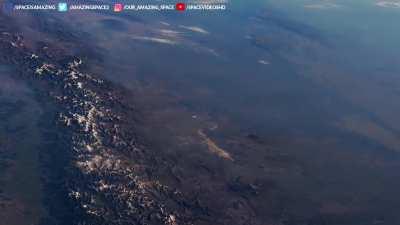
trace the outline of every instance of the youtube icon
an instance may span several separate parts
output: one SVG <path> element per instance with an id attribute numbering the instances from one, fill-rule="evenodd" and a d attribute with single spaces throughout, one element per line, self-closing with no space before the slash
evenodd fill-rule
<path id="1" fill-rule="evenodd" d="M 185 11 L 186 7 L 186 4 L 184 3 L 177 3 L 175 8 L 176 8 L 177 11 Z"/>

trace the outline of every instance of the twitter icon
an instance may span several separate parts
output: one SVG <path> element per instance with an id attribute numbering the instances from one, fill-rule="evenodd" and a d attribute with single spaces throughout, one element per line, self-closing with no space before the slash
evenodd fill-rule
<path id="1" fill-rule="evenodd" d="M 58 3 L 58 11 L 60 12 L 64 12 L 68 11 L 68 7 L 67 3 Z"/>

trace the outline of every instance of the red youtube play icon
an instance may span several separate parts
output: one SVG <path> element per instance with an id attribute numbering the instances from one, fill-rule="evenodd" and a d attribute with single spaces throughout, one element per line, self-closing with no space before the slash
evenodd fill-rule
<path id="1" fill-rule="evenodd" d="M 177 3 L 176 6 L 176 10 L 179 11 L 185 11 L 186 7 L 186 4 L 184 3 Z"/>
<path id="2" fill-rule="evenodd" d="M 114 5 L 114 12 L 122 12 L 123 10 L 123 4 L 119 3 L 118 3 Z"/>

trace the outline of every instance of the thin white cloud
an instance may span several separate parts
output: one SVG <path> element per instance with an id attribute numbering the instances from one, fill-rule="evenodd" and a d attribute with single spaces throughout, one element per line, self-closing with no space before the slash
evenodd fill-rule
<path id="1" fill-rule="evenodd" d="M 160 21 L 160 25 L 161 24 L 165 26 L 170 26 L 170 24 L 166 22 L 162 21 Z"/>
<path id="2" fill-rule="evenodd" d="M 324 10 L 329 9 L 338 8 L 342 6 L 338 4 L 331 1 L 321 1 L 323 2 L 318 2 L 306 4 L 304 7 L 308 9 Z"/>
<path id="3" fill-rule="evenodd" d="M 376 3 L 377 6 L 389 8 L 400 8 L 400 0 L 378 0 Z"/>
<path id="4" fill-rule="evenodd" d="M 178 38 L 183 34 L 182 32 L 166 29 L 161 29 L 157 31 L 161 34 L 161 35 L 173 38 Z"/>
<path id="5" fill-rule="evenodd" d="M 202 28 L 195 26 L 188 26 L 180 25 L 179 27 L 184 29 L 199 33 L 204 34 L 209 34 L 209 32 Z"/>
<path id="6" fill-rule="evenodd" d="M 139 36 L 135 36 L 133 37 L 132 38 L 132 39 L 137 40 L 150 42 L 162 44 L 175 45 L 178 43 L 176 42 L 175 41 L 163 38 L 151 37 Z"/>
<path id="7" fill-rule="evenodd" d="M 258 63 L 265 65 L 270 65 L 270 62 L 266 60 L 258 60 Z"/>

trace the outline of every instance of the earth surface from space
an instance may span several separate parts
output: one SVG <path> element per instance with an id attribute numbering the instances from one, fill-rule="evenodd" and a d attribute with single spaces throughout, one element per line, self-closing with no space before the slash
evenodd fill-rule
<path id="1" fill-rule="evenodd" d="M 0 12 L 0 225 L 129 225 L 133 224 L 204 225 L 400 225 L 400 26 L 400 0 L 227 0 L 223 1 L 191 1 L 226 4 L 226 10 L 203 12 L 102 12 L 96 11 L 74 12 Z M 93 4 L 115 4 L 108 1 L 89 1 Z"/>

